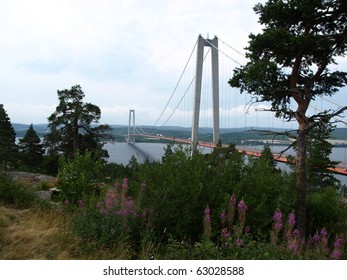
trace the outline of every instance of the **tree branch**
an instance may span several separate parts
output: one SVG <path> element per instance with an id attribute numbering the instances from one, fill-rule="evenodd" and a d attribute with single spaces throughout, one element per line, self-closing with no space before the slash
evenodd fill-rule
<path id="1" fill-rule="evenodd" d="M 341 108 L 330 114 L 324 113 L 326 114 L 321 113 L 311 116 L 309 119 L 312 123 L 305 128 L 306 131 L 308 131 L 317 126 L 318 126 L 323 123 L 329 123 L 331 119 L 337 116 L 338 116 L 346 110 L 347 110 L 347 106 L 345 106 Z M 314 120 L 317 119 L 319 120 Z"/>
<path id="2" fill-rule="evenodd" d="M 291 132 L 287 130 L 282 132 L 278 132 L 270 130 L 263 130 L 253 129 L 253 128 L 248 132 L 252 131 L 253 132 L 259 132 L 263 134 L 261 135 L 274 135 L 274 138 L 278 136 L 287 136 L 288 138 L 292 138 L 296 139 L 296 135 L 292 134 Z"/>

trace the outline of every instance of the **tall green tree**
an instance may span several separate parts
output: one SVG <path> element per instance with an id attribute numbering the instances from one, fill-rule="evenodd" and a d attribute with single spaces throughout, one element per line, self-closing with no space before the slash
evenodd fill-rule
<path id="1" fill-rule="evenodd" d="M 45 144 L 50 154 L 63 155 L 74 159 L 78 153 L 83 153 L 88 150 L 92 152 L 94 156 L 101 157 L 107 157 L 108 155 L 106 151 L 102 150 L 104 142 L 113 140 L 113 136 L 109 134 L 110 128 L 108 125 L 99 125 L 99 120 L 101 116 L 101 111 L 99 107 L 93 104 L 83 102 L 85 95 L 80 85 L 71 86 L 72 89 L 58 90 L 59 105 L 57 106 L 55 111 L 48 119 L 51 132 L 45 136 Z"/>
<path id="2" fill-rule="evenodd" d="M 238 87 L 243 92 L 251 93 L 256 101 L 262 102 L 266 101 L 271 102 L 271 111 L 275 112 L 277 117 L 281 117 L 287 120 L 295 119 L 298 124 L 296 139 L 297 154 L 296 159 L 297 213 L 299 230 L 303 236 L 306 230 L 306 207 L 307 179 L 306 164 L 308 135 L 311 129 L 323 122 L 327 122 L 333 117 L 344 111 L 346 106 L 334 112 L 328 111 L 309 116 L 308 111 L 311 101 L 320 96 L 331 96 L 347 83 L 346 72 L 336 71 L 331 71 L 328 66 L 336 63 L 336 58 L 345 55 L 347 42 L 347 2 L 343 0 L 269 0 L 264 4 L 257 4 L 253 9 L 259 16 L 259 22 L 264 26 L 261 34 L 250 34 L 249 46 L 246 48 L 249 61 L 246 65 L 234 70 L 234 74 L 228 83 L 233 87 Z"/>
<path id="3" fill-rule="evenodd" d="M 14 129 L 8 116 L 7 113 L 4 108 L 3 104 L 0 104 L 0 163 L 2 163 L 3 169 L 5 172 L 7 169 L 8 162 L 15 161 L 16 157 L 17 147 L 15 142 L 16 138 L 16 134 Z"/>
<path id="4" fill-rule="evenodd" d="M 23 138 L 19 140 L 19 145 L 18 143 L 20 157 L 23 163 L 28 169 L 30 171 L 36 171 L 39 169 L 43 162 L 44 149 L 40 139 L 33 127 L 33 124 L 31 124 L 25 134 Z"/>
<path id="5" fill-rule="evenodd" d="M 322 124 L 321 126 L 313 128 L 309 133 L 309 138 L 307 151 L 308 153 L 307 168 L 308 166 L 308 176 L 309 188 L 313 190 L 322 188 L 335 186 L 337 187 L 339 186 L 339 182 L 328 168 L 336 166 L 339 163 L 336 161 L 331 161 L 330 156 L 332 151 L 333 145 L 327 141 L 330 138 L 333 127 L 331 124 Z"/>

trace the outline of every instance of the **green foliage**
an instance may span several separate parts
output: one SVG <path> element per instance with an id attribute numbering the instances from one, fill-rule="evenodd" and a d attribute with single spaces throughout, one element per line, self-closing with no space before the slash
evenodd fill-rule
<path id="1" fill-rule="evenodd" d="M 309 134 L 308 149 L 307 147 L 308 153 L 307 165 L 308 167 L 308 179 L 311 189 L 321 188 L 334 186 L 339 187 L 338 181 L 331 172 L 326 169 L 329 167 L 333 167 L 339 163 L 331 160 L 330 157 L 333 145 L 326 140 L 330 138 L 331 131 L 333 131 L 333 127 L 328 124 L 321 124 L 320 126 L 312 129 Z"/>
<path id="2" fill-rule="evenodd" d="M 310 129 L 320 124 L 329 122 L 331 118 L 343 112 L 347 107 L 342 108 L 332 113 L 328 111 L 309 116 L 309 108 L 311 101 L 320 96 L 330 96 L 347 84 L 347 72 L 331 71 L 328 66 L 336 63 L 336 57 L 344 56 L 347 49 L 346 22 L 346 6 L 345 1 L 339 0 L 316 1 L 308 0 L 272 0 L 262 4 L 257 4 L 253 9 L 259 16 L 259 21 L 264 27 L 261 33 L 248 35 L 250 39 L 246 55 L 249 59 L 249 63 L 234 70 L 234 74 L 228 83 L 233 87 L 239 87 L 240 91 L 250 93 L 257 102 L 271 102 L 271 110 L 276 113 L 276 117 L 281 117 L 289 121 L 295 118 L 298 124 L 297 134 L 295 135 L 297 147 L 296 170 L 296 177 L 298 226 L 301 233 L 305 235 L 306 225 L 306 195 L 308 186 L 305 161 L 307 157 L 307 135 Z M 294 101 L 296 106 L 292 110 Z"/>
<path id="3" fill-rule="evenodd" d="M 85 96 L 80 85 L 76 85 L 68 89 L 58 91 L 59 104 L 56 108 L 56 110 L 48 119 L 51 132 L 45 135 L 45 143 L 49 154 L 63 153 L 64 156 L 71 157 L 75 157 L 79 151 L 79 153 L 83 153 L 88 150 L 93 152 L 95 157 L 97 156 L 102 158 L 109 157 L 106 151 L 102 150 L 103 142 L 106 141 L 112 141 L 113 137 L 108 132 L 111 128 L 107 125 L 98 125 L 98 122 L 101 116 L 101 112 L 99 107 L 90 103 L 84 103 L 83 99 Z"/>
<path id="4" fill-rule="evenodd" d="M 234 193 L 237 197 L 242 197 L 247 203 L 249 207 L 249 213 L 247 223 L 252 229 L 253 234 L 261 236 L 267 233 L 272 222 L 271 218 L 274 210 L 279 207 L 285 212 L 289 213 L 295 206 L 295 197 L 294 178 L 287 174 L 274 171 L 273 166 L 264 158 L 258 159 L 250 159 L 249 165 L 244 168 L 244 174 L 240 180 L 235 186 Z"/>
<path id="5" fill-rule="evenodd" d="M 17 147 L 15 143 L 15 140 L 16 134 L 13 128 L 9 118 L 2 104 L 0 104 L 0 164 L 2 165 L 2 169 L 6 171 L 8 163 L 11 162 L 15 162 L 16 155 L 17 151 Z"/>
<path id="6" fill-rule="evenodd" d="M 31 206 L 36 203 L 37 200 L 33 192 L 29 187 L 22 184 L 18 183 L 12 181 L 6 177 L 0 174 L 0 201 L 5 204 L 8 204 L 13 205 L 19 208 L 26 208 Z"/>
<path id="7" fill-rule="evenodd" d="M 193 240 L 197 240 L 202 233 L 203 226 L 201 218 L 207 205 L 214 208 L 218 208 L 224 200 L 225 194 L 231 192 L 233 184 L 237 179 L 243 163 L 242 158 L 234 148 L 223 155 L 204 155 L 197 153 L 191 158 L 189 150 L 185 150 L 180 146 L 173 148 L 169 145 L 165 153 L 162 164 L 156 163 L 148 163 L 141 166 L 138 175 L 138 180 L 146 183 L 148 187 L 145 193 L 146 203 L 152 207 L 155 213 L 154 228 L 157 233 L 164 232 L 171 234 L 173 239 L 182 240 L 185 236 L 189 236 Z M 222 168 L 222 161 L 229 162 Z"/>
<path id="8" fill-rule="evenodd" d="M 345 202 L 337 192 L 335 188 L 331 187 L 326 187 L 328 188 L 321 189 L 309 194 L 308 199 L 307 207 L 308 227 L 309 232 L 313 233 L 322 228 L 326 228 L 330 232 L 334 234 L 347 234 L 347 230 L 346 226 L 347 220 L 347 206 Z"/>
<path id="9" fill-rule="evenodd" d="M 141 190 L 139 196 L 135 199 L 127 194 L 128 186 L 128 180 L 124 179 L 123 184 L 118 184 L 113 188 L 109 188 L 104 194 L 99 197 L 85 197 L 85 199 L 79 201 L 79 207 L 76 211 L 72 220 L 73 231 L 84 240 L 88 242 L 93 242 L 99 247 L 107 247 L 111 248 L 120 243 L 125 241 L 133 247 L 135 251 L 140 248 L 141 240 L 146 237 L 151 228 L 152 213 L 150 209 L 145 209 L 141 207 Z"/>
<path id="10" fill-rule="evenodd" d="M 93 158 L 90 152 L 88 152 L 83 155 L 78 154 L 75 159 L 61 158 L 59 164 L 59 168 L 57 184 L 58 188 L 61 190 L 60 197 L 63 201 L 67 200 L 71 203 L 76 204 L 78 200 L 84 198 L 82 197 L 93 195 L 98 191 L 96 183 L 98 182 L 98 176 L 101 169 L 101 163 Z"/>
<path id="11" fill-rule="evenodd" d="M 44 151 L 42 146 L 41 141 L 33 127 L 32 123 L 25 134 L 23 138 L 19 140 L 19 155 L 26 169 L 31 172 L 40 170 L 41 164 L 42 166 Z"/>

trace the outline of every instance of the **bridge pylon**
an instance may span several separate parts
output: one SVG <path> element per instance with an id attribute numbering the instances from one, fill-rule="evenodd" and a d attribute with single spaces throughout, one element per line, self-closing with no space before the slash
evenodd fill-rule
<path id="1" fill-rule="evenodd" d="M 195 82 L 195 94 L 193 106 L 194 106 L 193 110 L 192 133 L 191 139 L 192 143 L 192 151 L 194 152 L 197 150 L 199 121 L 201 98 L 202 77 L 204 54 L 204 47 L 211 47 L 212 74 L 212 95 L 213 123 L 213 142 L 217 143 L 220 138 L 219 115 L 219 78 L 218 43 L 218 39 L 216 36 L 212 39 L 204 39 L 200 34 L 198 38 L 197 49 L 196 71 Z"/>
<path id="2" fill-rule="evenodd" d="M 129 144 L 135 144 L 135 111 L 134 109 L 130 109 L 129 114 L 128 135 L 127 140 L 128 145 Z"/>

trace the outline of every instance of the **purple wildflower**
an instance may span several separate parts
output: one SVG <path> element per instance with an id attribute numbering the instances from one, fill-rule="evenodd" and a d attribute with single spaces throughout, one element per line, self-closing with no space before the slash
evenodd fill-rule
<path id="1" fill-rule="evenodd" d="M 328 235 L 328 233 L 326 229 L 324 228 L 322 228 L 320 232 L 320 236 L 323 237 L 327 237 Z"/>
<path id="2" fill-rule="evenodd" d="M 127 209 L 122 209 L 116 212 L 116 214 L 120 216 L 127 216 L 129 213 Z"/>
<path id="3" fill-rule="evenodd" d="M 235 206 L 237 201 L 236 200 L 236 196 L 233 194 L 230 198 L 230 204 L 231 206 Z"/>
<path id="4" fill-rule="evenodd" d="M 294 212 L 291 212 L 288 216 L 288 223 L 290 227 L 294 227 L 296 223 L 295 216 Z"/>
<path id="5" fill-rule="evenodd" d="M 313 244 L 316 244 L 320 242 L 320 237 L 318 233 L 316 232 L 312 239 Z"/>
<path id="6" fill-rule="evenodd" d="M 279 208 L 277 208 L 274 214 L 273 218 L 276 224 L 277 223 L 282 223 L 282 214 Z"/>
<path id="7" fill-rule="evenodd" d="M 205 220 L 209 222 L 211 221 L 210 210 L 211 209 L 207 206 L 205 209 L 204 214 L 205 212 Z"/>
<path id="8" fill-rule="evenodd" d="M 245 232 L 246 234 L 250 232 L 250 226 L 246 225 L 248 226 L 245 226 L 244 230 L 244 234 Z"/>
<path id="9" fill-rule="evenodd" d="M 298 229 L 295 229 L 293 232 L 293 236 L 295 237 L 299 237 L 300 235 L 300 233 Z"/>
<path id="10" fill-rule="evenodd" d="M 339 248 L 343 246 L 344 242 L 343 238 L 339 237 L 337 238 L 336 239 L 333 245 L 334 245 L 334 248 Z"/>
<path id="11" fill-rule="evenodd" d="M 238 238 L 237 239 L 235 242 L 237 247 L 241 247 L 244 243 L 244 241 L 242 239 Z"/>
<path id="12" fill-rule="evenodd" d="M 245 200 L 241 200 L 238 204 L 238 207 L 239 211 L 244 212 L 246 212 L 248 209 L 248 207 L 244 201 Z"/>
<path id="13" fill-rule="evenodd" d="M 227 239 L 230 238 L 230 233 L 227 228 L 223 228 L 221 231 L 221 236 L 223 239 Z"/>
<path id="14" fill-rule="evenodd" d="M 274 225 L 275 230 L 279 232 L 283 227 L 283 224 L 280 222 L 276 222 Z"/>
<path id="15" fill-rule="evenodd" d="M 331 254 L 330 256 L 331 258 L 336 260 L 341 259 L 342 254 L 342 250 L 339 248 L 335 248 Z"/>
<path id="16" fill-rule="evenodd" d="M 282 219 L 282 214 L 279 208 L 278 207 L 275 211 L 273 218 L 274 222 L 274 228 L 277 233 L 276 233 L 277 235 L 279 231 L 283 228 Z"/>
<path id="17" fill-rule="evenodd" d="M 225 224 L 227 220 L 227 213 L 226 215 L 225 211 L 223 211 L 220 216 L 222 224 Z"/>
<path id="18" fill-rule="evenodd" d="M 298 249 L 299 249 L 297 241 L 294 239 L 292 240 L 290 240 L 288 244 L 288 248 L 294 252 L 294 254 L 297 254 L 298 253 Z"/>

